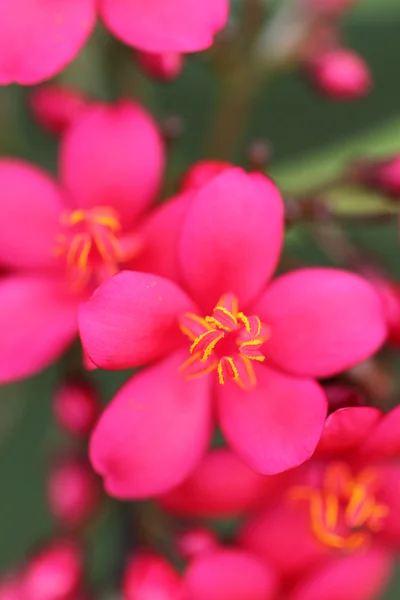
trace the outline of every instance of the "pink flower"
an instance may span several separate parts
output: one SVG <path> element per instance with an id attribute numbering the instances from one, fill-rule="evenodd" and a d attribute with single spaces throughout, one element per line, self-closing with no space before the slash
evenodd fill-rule
<path id="1" fill-rule="evenodd" d="M 62 140 L 60 162 L 62 188 L 38 168 L 14 159 L 0 160 L 0 182 L 3 198 L 0 226 L 0 262 L 11 272 L 0 279 L 0 322 L 2 333 L 0 356 L 0 381 L 5 382 L 28 376 L 37 372 L 59 357 L 77 334 L 77 308 L 81 301 L 87 298 L 98 283 L 119 269 L 120 265 L 132 259 L 138 251 L 141 238 L 137 231 L 138 220 L 145 213 L 158 191 L 164 163 L 162 143 L 157 129 L 151 117 L 138 105 L 125 101 L 113 106 L 99 106 L 87 109 Z"/>
<path id="2" fill-rule="evenodd" d="M 328 417 L 316 454 L 309 462 L 291 472 L 284 490 L 275 497 L 275 506 L 262 510 L 245 524 L 239 536 L 242 546 L 263 558 L 293 584 L 293 595 L 289 595 L 290 600 L 329 600 L 340 597 L 344 600 L 371 600 L 377 597 L 387 582 L 392 570 L 394 554 L 400 548 L 400 524 L 398 506 L 400 471 L 398 460 L 400 456 L 400 409 L 396 408 L 386 415 L 373 407 L 351 407 L 338 410 Z"/>
<path id="3" fill-rule="evenodd" d="M 174 260 L 169 259 L 171 277 L 178 278 L 182 286 L 160 276 L 124 271 L 106 282 L 80 310 L 80 330 L 85 350 L 96 365 L 108 369 L 120 369 L 154 363 L 129 381 L 105 411 L 94 432 L 91 442 L 91 459 L 95 469 L 104 477 L 107 492 L 120 497 L 138 497 L 162 493 L 181 482 L 199 462 L 210 439 L 213 412 L 217 415 L 224 436 L 236 453 L 255 470 L 267 474 L 274 474 L 296 466 L 308 459 L 318 443 L 326 416 L 326 397 L 314 378 L 330 376 L 364 359 L 375 351 L 384 340 L 386 332 L 379 298 L 367 282 L 353 274 L 331 269 L 306 269 L 283 275 L 268 285 L 279 256 L 283 235 L 283 204 L 276 186 L 262 174 L 247 174 L 240 169 L 229 169 L 214 178 L 188 200 L 177 218 L 174 205 L 167 206 L 157 226 L 167 232 L 171 225 L 176 233 Z"/>
<path id="4" fill-rule="evenodd" d="M 64 133 L 72 123 L 85 109 L 92 101 L 81 92 L 79 90 L 59 85 L 46 85 L 34 89 L 29 96 L 29 106 L 34 118 L 41 127 L 50 134 L 57 135 Z"/>
<path id="5" fill-rule="evenodd" d="M 214 36 L 225 24 L 228 16 L 229 4 L 228 0 L 138 0 L 85 0 L 54 0 L 50 3 L 46 0 L 4 0 L 0 6 L 0 86 L 12 83 L 31 84 L 48 79 L 57 73 L 76 56 L 93 30 L 98 12 L 105 25 L 117 37 L 127 44 L 144 51 L 157 53 L 170 52 L 182 53 L 203 50 L 212 45 Z"/>

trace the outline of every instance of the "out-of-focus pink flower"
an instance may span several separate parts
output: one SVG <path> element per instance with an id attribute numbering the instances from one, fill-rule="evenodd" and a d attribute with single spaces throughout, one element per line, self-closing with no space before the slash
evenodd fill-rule
<path id="1" fill-rule="evenodd" d="M 338 410 L 328 417 L 315 457 L 291 473 L 285 489 L 276 498 L 276 505 L 251 518 L 244 526 L 239 536 L 242 546 L 262 557 L 287 579 L 295 584 L 292 599 L 332 600 L 340 596 L 347 600 L 371 600 L 377 597 L 387 582 L 392 570 L 394 554 L 400 546 L 400 523 L 397 506 L 400 477 L 400 467 L 396 461 L 400 456 L 400 411 L 398 407 L 385 415 L 377 409 L 369 407 L 352 407 Z"/>
<path id="2" fill-rule="evenodd" d="M 62 185 L 55 183 L 48 175 L 31 165 L 14 159 L 1 159 L 0 164 L 0 185 L 3 194 L 2 217 L 0 224 L 0 263 L 13 273 L 0 278 L 0 322 L 2 333 L 0 356 L 0 381 L 4 382 L 28 376 L 42 369 L 58 358 L 77 334 L 76 310 L 81 301 L 87 298 L 99 282 L 118 271 L 121 265 L 130 263 L 141 249 L 137 228 L 159 189 L 164 163 L 163 145 L 154 121 L 140 106 L 129 101 L 122 101 L 113 106 L 95 106 L 87 109 L 67 132 L 61 143 L 60 169 Z"/>
<path id="3" fill-rule="evenodd" d="M 392 198 L 396 199 L 400 199 L 400 155 L 396 155 L 382 160 L 367 160 L 356 162 L 352 168 L 351 177 L 355 181 L 378 191 Z"/>
<path id="4" fill-rule="evenodd" d="M 146 52 L 161 53 L 167 52 L 182 53 L 203 50 L 212 45 L 214 36 L 227 22 L 230 0 L 134 0 L 98 0 L 54 0 L 50 3 L 46 0 L 4 0 L 0 6 L 0 86 L 12 83 L 27 84 L 37 83 L 53 76 L 75 57 L 92 32 L 98 11 L 106 27 L 123 42 Z"/>
<path id="5" fill-rule="evenodd" d="M 226 448 L 220 448 L 209 451 L 198 466 L 186 480 L 177 487 L 158 499 L 163 509 L 179 515 L 213 518 L 230 517 L 238 515 L 253 508 L 267 495 L 274 496 L 280 488 L 282 476 L 262 476 L 251 469 L 236 456 L 233 452 Z"/>
<path id="6" fill-rule="evenodd" d="M 56 520 L 63 528 L 72 529 L 78 528 L 84 525 L 95 515 L 101 500 L 101 492 L 98 479 L 85 459 L 74 457 L 70 457 L 64 459 L 54 466 L 49 474 L 46 487 L 47 502 L 51 513 Z"/>
<path id="7" fill-rule="evenodd" d="M 200 554 L 201 553 L 208 552 L 215 549 L 219 545 L 219 541 L 216 535 L 212 529 L 198 527 L 196 528 L 192 528 L 178 534 L 175 544 L 180 555 L 185 559 L 190 559 Z"/>
<path id="8" fill-rule="evenodd" d="M 2 575 L 0 579 L 0 600 L 23 600 L 21 593 L 21 586 L 20 575 L 17 573 L 13 573 L 8 575 Z"/>
<path id="9" fill-rule="evenodd" d="M 323 53 L 312 58 L 309 62 L 307 67 L 307 71 L 309 79 L 316 89 L 330 99 L 339 101 L 356 100 L 364 97 L 371 90 L 372 84 L 372 76 L 368 66 L 362 57 L 353 51 L 342 48 L 338 48 Z"/>
<path id="10" fill-rule="evenodd" d="M 92 101 L 78 90 L 59 85 L 47 85 L 35 89 L 30 93 L 29 100 L 29 106 L 34 118 L 41 127 L 50 134 L 58 135 L 64 133 L 71 124 Z"/>
<path id="11" fill-rule="evenodd" d="M 59 426 L 69 434 L 78 437 L 87 437 L 91 431 L 101 411 L 100 399 L 95 388 L 87 382 L 79 379 L 72 379 L 64 382 L 58 387 L 55 393 L 53 401 L 53 410 L 54 416 Z"/>
<path id="12" fill-rule="evenodd" d="M 22 594 L 21 598 L 25 600 L 74 600 L 82 579 L 82 562 L 80 550 L 73 542 L 65 540 L 56 540 L 44 548 L 29 560 L 22 578 L 21 586 Z"/>
<path id="13" fill-rule="evenodd" d="M 124 600 L 181 600 L 181 583 L 179 575 L 166 559 L 156 554 L 143 552 L 133 556 L 126 566 L 122 587 L 123 597 Z"/>
<path id="14" fill-rule="evenodd" d="M 145 52 L 138 52 L 136 55 L 137 61 L 143 71 L 151 77 L 163 81 L 171 81 L 177 78 L 182 72 L 184 64 L 184 56 L 176 52 L 155 53 Z"/>
<path id="15" fill-rule="evenodd" d="M 229 548 L 219 548 L 198 554 L 189 564 L 183 576 L 183 591 L 182 596 L 184 600 L 273 600 L 277 591 L 278 584 L 276 573 L 267 564 L 248 552 L 233 547 Z"/>
<path id="16" fill-rule="evenodd" d="M 203 160 L 197 162 L 188 169 L 184 175 L 181 185 L 182 191 L 197 191 L 217 175 L 228 169 L 233 168 L 232 164 L 226 161 L 219 160 Z"/>
<path id="17" fill-rule="evenodd" d="M 170 280 L 144 273 L 122 272 L 106 282 L 80 310 L 80 329 L 85 349 L 94 363 L 103 368 L 116 369 L 154 363 L 129 381 L 105 410 L 92 436 L 90 453 L 93 466 L 104 478 L 107 492 L 118 497 L 141 497 L 165 492 L 181 482 L 199 462 L 209 441 L 212 422 L 212 400 L 225 438 L 236 453 L 256 471 L 266 474 L 275 474 L 299 465 L 310 457 L 318 443 L 326 417 L 326 397 L 315 379 L 330 376 L 368 357 L 383 343 L 386 331 L 380 300 L 370 284 L 358 276 L 335 269 L 304 269 L 281 276 L 268 285 L 279 256 L 283 235 L 283 204 L 276 186 L 262 174 L 246 174 L 242 169 L 230 169 L 215 177 L 192 196 L 186 207 L 175 245 L 175 270 L 182 287 Z M 165 210 L 158 231 L 168 231 L 173 207 Z"/>

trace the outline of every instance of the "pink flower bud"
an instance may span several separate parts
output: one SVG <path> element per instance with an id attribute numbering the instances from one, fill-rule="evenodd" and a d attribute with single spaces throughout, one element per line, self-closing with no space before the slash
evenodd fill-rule
<path id="1" fill-rule="evenodd" d="M 22 581 L 23 600 L 74 600 L 78 588 L 81 582 L 82 574 L 82 566 L 80 550 L 73 542 L 66 540 L 57 540 L 45 547 L 28 562 Z"/>
<path id="2" fill-rule="evenodd" d="M 354 164 L 351 173 L 352 178 L 357 182 L 370 187 L 387 195 L 396 199 L 400 198 L 400 154 L 383 160 L 365 160 Z"/>
<path id="3" fill-rule="evenodd" d="M 63 383 L 57 390 L 54 397 L 53 410 L 55 418 L 59 426 L 71 435 L 79 437 L 85 437 L 89 435 L 100 413 L 101 408 L 98 396 L 94 388 L 88 383 L 82 380 L 71 380 Z"/>
<path id="4" fill-rule="evenodd" d="M 97 477 L 86 460 L 78 458 L 69 458 L 58 464 L 51 472 L 47 482 L 46 491 L 48 504 L 51 512 L 55 518 L 63 527 L 70 528 L 75 528 L 84 525 L 97 510 L 101 499 L 101 489 Z"/>
<path id="5" fill-rule="evenodd" d="M 24 600 L 21 594 L 21 586 L 20 577 L 16 574 L 4 575 L 0 580 L 0 600 Z"/>
<path id="6" fill-rule="evenodd" d="M 192 190 L 194 191 L 199 189 L 211 180 L 215 176 L 232 167 L 233 165 L 226 161 L 210 160 L 203 160 L 197 162 L 187 170 L 183 178 L 181 186 L 182 191 Z"/>
<path id="7" fill-rule="evenodd" d="M 56 135 L 62 134 L 69 126 L 72 122 L 90 102 L 88 98 L 80 91 L 70 88 L 57 85 L 48 85 L 36 89 L 31 92 L 29 99 L 30 108 L 34 118 L 43 129 L 49 133 Z"/>
<path id="8" fill-rule="evenodd" d="M 218 546 L 218 539 L 215 533 L 209 529 L 199 527 L 190 529 L 177 536 L 176 543 L 178 551 L 183 558 L 188 559 L 192 558 L 204 552 L 214 549 Z"/>
<path id="9" fill-rule="evenodd" d="M 352 7 L 358 0 L 303 0 L 303 4 L 309 9 L 316 12 L 321 15 L 330 17 L 334 17 L 339 16 L 344 13 Z"/>
<path id="10" fill-rule="evenodd" d="M 179 576 L 171 565 L 163 558 L 154 554 L 145 553 L 133 557 L 129 562 L 125 571 L 123 583 L 123 596 L 124 600 L 179 600 L 180 596 L 180 589 L 181 585 Z"/>
<path id="11" fill-rule="evenodd" d="M 328 51 L 319 56 L 315 57 L 309 62 L 308 69 L 308 76 L 313 85 L 323 94 L 330 99 L 339 101 L 346 100 L 356 100 L 365 96 L 370 90 L 372 86 L 372 76 L 368 66 L 361 56 L 354 52 L 346 49 L 338 49 Z"/>
<path id="12" fill-rule="evenodd" d="M 335 381 L 324 383 L 323 387 L 328 400 L 329 412 L 333 412 L 339 409 L 343 408 L 361 406 L 365 405 L 366 403 L 365 399 L 361 391 L 355 386 L 346 383 Z"/>
<path id="13" fill-rule="evenodd" d="M 183 55 L 175 52 L 155 53 L 151 53 L 142 51 L 136 54 L 138 64 L 147 76 L 164 81 L 171 81 L 177 78 L 182 72 L 184 65 L 184 59 Z"/>

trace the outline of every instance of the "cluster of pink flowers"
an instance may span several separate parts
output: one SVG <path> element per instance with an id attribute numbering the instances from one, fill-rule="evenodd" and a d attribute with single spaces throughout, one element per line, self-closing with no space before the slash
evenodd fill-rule
<path id="1" fill-rule="evenodd" d="M 0 383 L 6 384 L 35 375 L 72 351 L 78 369 L 66 369 L 53 398 L 53 418 L 72 444 L 68 452 L 51 463 L 44 494 L 58 533 L 17 569 L 0 580 L 0 600 L 86 600 L 82 534 L 100 509 L 104 493 L 120 500 L 145 500 L 161 517 L 156 537 L 169 533 L 169 554 L 163 552 L 163 544 L 142 543 L 123 559 L 120 586 L 125 600 L 374 600 L 390 580 L 400 541 L 400 409 L 384 412 L 361 399 L 353 402 L 349 385 L 336 379 L 371 358 L 388 341 L 400 344 L 400 287 L 372 271 L 313 266 L 288 270 L 281 259 L 285 237 L 285 203 L 277 184 L 263 172 L 244 169 L 225 160 L 200 160 L 189 167 L 174 194 L 157 204 L 166 175 L 167 145 L 158 124 L 146 108 L 127 97 L 108 104 L 56 83 L 34 90 L 28 103 L 40 127 L 58 138 L 58 178 L 26 160 L 0 157 L 1 216 L 0 221 Z M 229 0 L 6 0 L 0 3 L 0 84 L 37 84 L 55 75 L 77 55 L 99 19 L 116 38 L 136 49 L 138 63 L 147 74 L 169 81 L 181 72 L 184 54 L 209 48 L 228 20 Z M 295 0 L 296 7 L 317 27 L 299 60 L 315 87 L 336 100 L 357 99 L 369 91 L 372 79 L 361 58 L 342 47 L 333 31 L 340 16 L 354 1 Z M 347 179 L 395 197 L 400 193 L 399 160 L 395 158 L 354 163 Z M 135 369 L 103 410 L 91 379 L 98 371 Z M 222 518 L 235 522 L 228 539 L 215 524 Z M 331 399 L 341 384 L 339 402 Z"/>

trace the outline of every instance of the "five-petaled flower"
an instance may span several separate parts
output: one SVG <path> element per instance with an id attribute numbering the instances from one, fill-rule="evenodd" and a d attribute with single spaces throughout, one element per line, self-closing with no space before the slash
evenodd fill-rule
<path id="1" fill-rule="evenodd" d="M 280 493 L 275 494 L 273 507 L 269 506 L 252 516 L 239 533 L 239 540 L 245 548 L 257 554 L 275 567 L 285 579 L 294 585 L 290 600 L 315 600 L 340 597 L 346 600 L 370 599 L 377 598 L 387 583 L 393 568 L 394 558 L 400 544 L 400 525 L 398 506 L 400 471 L 398 460 L 400 456 L 400 411 L 398 407 L 385 415 L 379 409 L 371 407 L 351 407 L 338 410 L 329 416 L 314 457 L 305 464 L 289 473 Z"/>
<path id="2" fill-rule="evenodd" d="M 135 257 L 143 250 L 144 236 L 140 234 L 138 222 L 154 199 L 159 187 L 163 171 L 164 155 L 162 141 L 155 123 L 139 105 L 123 101 L 113 106 L 94 106 L 87 109 L 71 127 L 61 143 L 60 167 L 62 187 L 55 183 L 48 175 L 32 165 L 13 159 L 1 159 L 0 164 L 0 186 L 2 190 L 2 201 L 0 227 L 0 262 L 9 272 L 0 279 L 0 320 L 2 335 L 0 354 L 0 381 L 4 382 L 32 375 L 58 358 L 77 334 L 77 308 L 80 302 L 88 298 L 96 286 L 128 262 L 135 264 Z"/>
<path id="3" fill-rule="evenodd" d="M 169 258 L 171 279 L 145 273 L 123 272 L 106 281 L 80 309 L 80 332 L 85 349 L 93 362 L 102 368 L 119 369 L 154 363 L 127 383 L 103 414 L 91 439 L 91 459 L 96 470 L 103 475 L 108 493 L 122 497 L 140 497 L 164 492 L 184 479 L 199 461 L 209 441 L 214 412 L 227 441 L 244 461 L 260 473 L 273 474 L 297 466 L 309 458 L 318 443 L 326 417 L 326 397 L 314 378 L 328 377 L 366 358 L 384 342 L 386 331 L 380 301 L 372 287 L 357 275 L 338 270 L 321 268 L 297 270 L 268 283 L 278 261 L 283 237 L 283 204 L 276 185 L 263 175 L 232 168 L 213 178 L 199 190 L 193 191 L 178 219 L 166 209 L 163 216 L 165 232 L 174 223 L 176 235 L 174 256 Z M 164 264 L 163 276 L 169 275 Z"/>
<path id="4" fill-rule="evenodd" d="M 203 50 L 212 45 L 214 36 L 227 22 L 230 0 L 114 0 L 29 0 L 3 0 L 0 4 L 0 86 L 12 83 L 33 84 L 52 77 L 76 56 L 93 30 L 98 15 L 114 35 L 127 44 L 144 51 L 154 53 L 183 53 Z"/>

